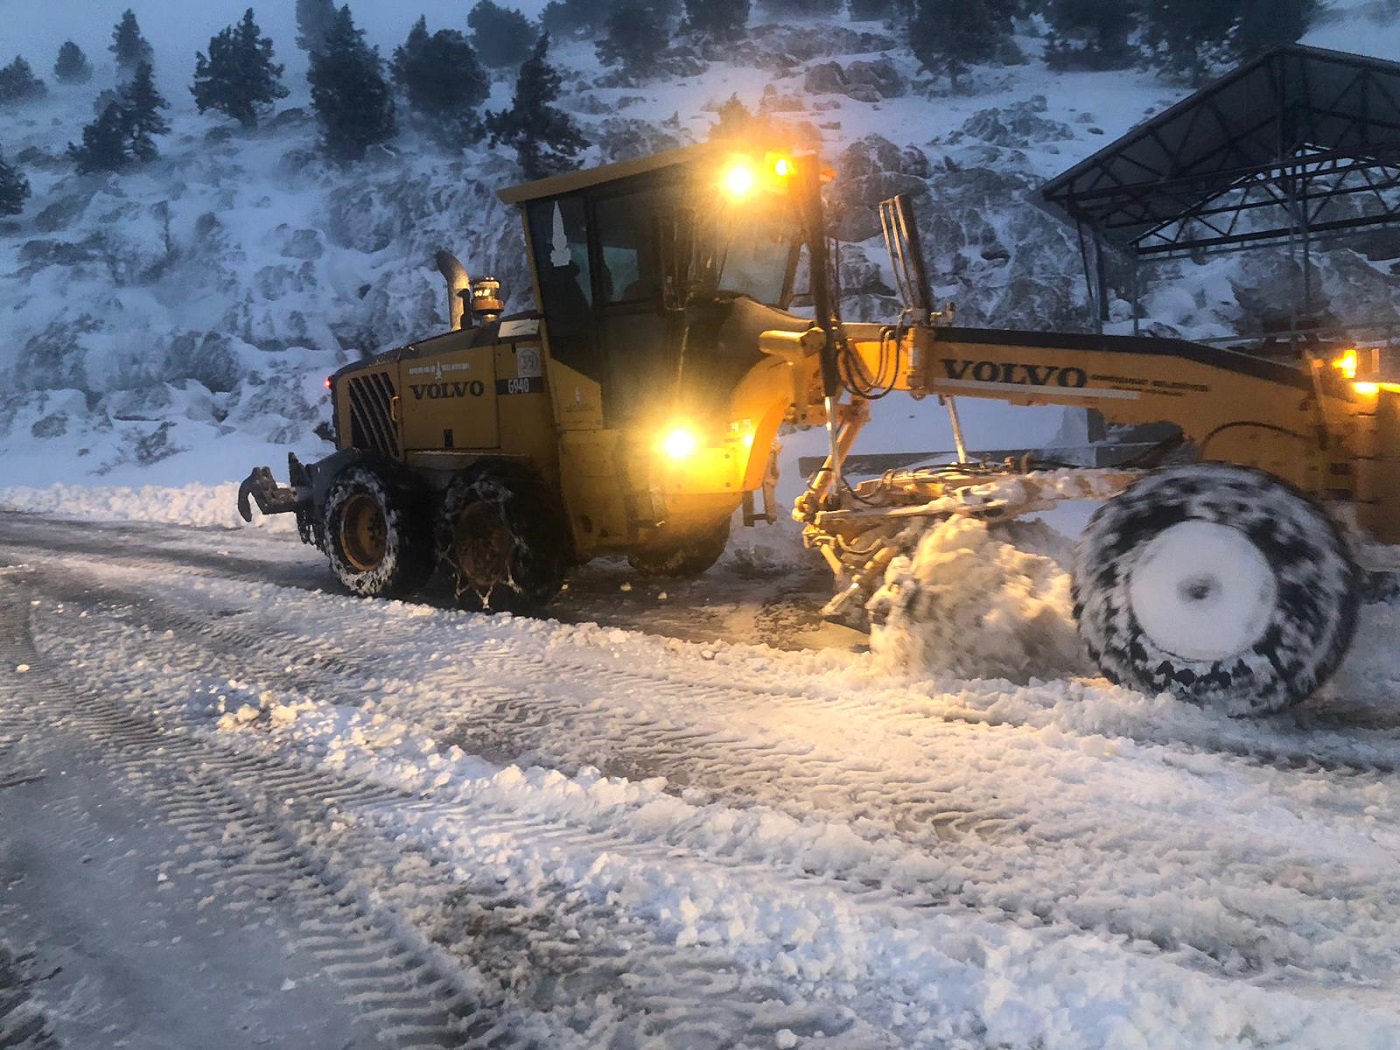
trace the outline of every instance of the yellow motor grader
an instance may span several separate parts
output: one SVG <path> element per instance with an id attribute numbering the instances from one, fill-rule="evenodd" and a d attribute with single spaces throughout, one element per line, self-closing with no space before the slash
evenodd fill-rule
<path id="1" fill-rule="evenodd" d="M 466 607 L 527 612 L 554 597 L 571 567 L 598 555 L 625 555 L 640 572 L 700 574 L 723 553 L 733 518 L 774 520 L 775 441 L 784 426 L 826 426 L 830 451 L 792 513 L 840 581 L 827 615 L 857 617 L 897 556 L 910 555 L 930 525 L 959 514 L 1001 521 L 1070 499 L 1106 499 L 1079 544 L 1073 575 L 1076 617 L 1088 648 L 1110 680 L 1238 713 L 1272 711 L 1307 696 L 1332 673 L 1350 646 L 1366 578 L 1356 559 L 1366 542 L 1400 543 L 1400 385 L 1382 381 L 1368 352 L 1283 363 L 1179 340 L 964 328 L 933 304 L 908 201 L 887 200 L 880 210 L 904 311 L 888 323 L 847 323 L 840 319 L 816 157 L 727 140 L 539 181 L 501 192 L 522 214 L 537 309 L 505 317 L 497 281 L 472 281 L 451 254 L 438 255 L 452 301 L 451 329 L 342 369 L 330 378 L 337 452 L 311 465 L 289 456 L 289 486 L 257 467 L 240 488 L 240 513 L 295 513 L 302 538 L 323 550 L 343 585 L 359 595 L 409 596 L 441 567 Z M 853 482 L 844 465 L 875 398 L 893 390 L 948 400 L 965 396 L 1096 409 L 1111 423 L 1172 422 L 1195 457 L 1188 465 L 1074 473 L 966 461 Z"/>

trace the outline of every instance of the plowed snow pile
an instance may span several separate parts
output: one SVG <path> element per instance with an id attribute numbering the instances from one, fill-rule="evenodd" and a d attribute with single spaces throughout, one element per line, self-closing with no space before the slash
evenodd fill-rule
<path id="1" fill-rule="evenodd" d="M 913 557 L 896 558 L 887 572 L 884 584 L 867 605 L 872 619 L 871 646 L 878 662 L 889 671 L 943 672 L 966 678 L 1007 678 L 1018 682 L 1094 673 L 1074 627 L 1068 568 L 1072 543 L 1041 522 L 1011 522 L 992 526 L 972 518 L 953 518 L 934 527 L 921 540 Z"/>

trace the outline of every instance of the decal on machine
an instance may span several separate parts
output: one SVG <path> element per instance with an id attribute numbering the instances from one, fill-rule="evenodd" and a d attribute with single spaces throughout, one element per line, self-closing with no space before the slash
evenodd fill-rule
<path id="1" fill-rule="evenodd" d="M 536 345 L 516 347 L 517 375 L 521 378 L 531 378 L 542 377 L 543 373 L 542 349 Z"/>
<path id="2" fill-rule="evenodd" d="M 543 393 L 545 389 L 543 377 L 520 377 L 512 378 L 498 379 L 496 383 L 496 394 L 503 395 L 537 393 Z"/>
<path id="3" fill-rule="evenodd" d="M 498 330 L 498 336 L 503 339 L 524 336 L 539 335 L 539 318 L 526 318 L 502 321 Z"/>
<path id="4" fill-rule="evenodd" d="M 1088 386 L 1090 376 L 1084 369 L 1073 366 L 943 358 L 942 362 L 947 378 L 934 380 L 939 387 L 959 387 L 970 390 L 1017 392 L 1026 392 L 1026 387 L 1052 390 L 1059 396 L 1076 396 L 1092 398 L 1138 399 L 1140 391 Z"/>
<path id="5" fill-rule="evenodd" d="M 408 375 L 433 375 L 435 381 L 441 383 L 445 373 L 451 372 L 470 371 L 471 367 L 470 362 L 463 362 L 444 364 L 440 362 L 435 362 L 431 365 L 422 365 L 408 368 Z"/>
<path id="6" fill-rule="evenodd" d="M 482 397 L 485 392 L 485 384 L 479 380 L 465 381 L 437 382 L 427 384 L 410 384 L 410 389 L 416 400 L 432 400 L 469 397 Z"/>

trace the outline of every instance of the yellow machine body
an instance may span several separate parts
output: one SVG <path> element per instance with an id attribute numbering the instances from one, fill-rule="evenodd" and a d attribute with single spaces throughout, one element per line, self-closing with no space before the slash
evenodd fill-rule
<path id="1" fill-rule="evenodd" d="M 702 228 L 716 210 L 715 173 L 736 152 L 731 145 L 709 145 L 549 179 L 501 193 L 522 212 L 537 308 L 524 316 L 471 320 L 483 301 L 496 310 L 494 282 L 483 298 L 460 286 L 462 327 L 340 371 L 333 379 L 339 444 L 398 460 L 440 490 L 456 471 L 485 456 L 525 462 L 554 488 L 566 513 L 577 559 L 675 548 L 722 527 L 742 504 L 749 522 L 774 514 L 754 512 L 754 496 L 773 483 L 773 449 L 783 425 L 832 425 L 835 458 L 850 450 L 868 410 L 859 390 L 830 391 L 831 361 L 845 361 L 872 385 L 922 396 L 990 398 L 1021 405 L 1064 405 L 1098 410 L 1110 423 L 1171 422 L 1202 458 L 1257 467 L 1332 505 L 1343 518 L 1385 543 L 1400 543 L 1400 491 L 1394 483 L 1400 447 L 1400 387 L 1340 374 L 1328 361 L 1281 363 L 1177 340 L 967 329 L 934 323 L 821 325 L 791 310 L 793 278 L 804 243 L 802 203 L 783 200 L 763 205 L 794 228 L 786 245 L 768 233 L 766 270 L 753 263 L 748 271 L 770 294 L 742 284 L 728 289 L 721 244 L 703 245 Z M 819 547 L 824 533 L 849 539 L 869 528 L 870 507 L 840 506 L 836 465 L 816 478 L 796 513 Z M 886 478 L 873 503 L 912 506 L 938 499 L 950 483 Z"/>

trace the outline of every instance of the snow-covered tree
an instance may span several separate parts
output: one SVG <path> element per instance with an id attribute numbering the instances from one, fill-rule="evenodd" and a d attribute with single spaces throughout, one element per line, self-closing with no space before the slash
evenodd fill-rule
<path id="1" fill-rule="evenodd" d="M 46 88 L 42 80 L 36 77 L 27 61 L 22 57 L 16 57 L 12 63 L 0 69 L 0 103 L 15 103 L 27 101 L 43 96 L 46 92 Z"/>
<path id="2" fill-rule="evenodd" d="M 926 70 L 936 76 L 946 74 L 954 88 L 972 63 L 993 61 L 1012 40 L 1011 5 L 1004 0 L 917 0 L 908 32 L 910 49 Z"/>
<path id="3" fill-rule="evenodd" d="M 395 48 L 390 65 L 391 74 L 401 87 L 405 87 L 404 78 L 411 68 L 420 64 L 422 54 L 431 36 L 427 27 L 426 16 L 421 16 L 413 25 L 404 43 Z"/>
<path id="4" fill-rule="evenodd" d="M 613 5 L 609 0 L 551 0 L 543 9 L 540 16 L 541 29 L 553 37 L 577 37 L 596 38 L 601 32 Z"/>
<path id="5" fill-rule="evenodd" d="M 296 0 L 295 16 L 297 29 L 296 44 L 298 48 L 311 54 L 319 53 L 324 47 L 326 35 L 337 14 L 333 0 Z"/>
<path id="6" fill-rule="evenodd" d="M 80 173 L 121 170 L 134 161 L 143 163 L 159 156 L 153 137 L 169 132 L 169 123 L 160 113 L 169 106 L 155 87 L 152 67 L 149 62 L 140 62 L 129 81 L 109 97 L 96 119 L 82 130 L 82 145 L 69 145 L 68 152 Z"/>
<path id="7" fill-rule="evenodd" d="M 751 10 L 750 0 L 684 0 L 686 29 L 696 34 L 720 42 L 727 42 L 740 38 L 747 26 Z"/>
<path id="8" fill-rule="evenodd" d="M 529 55 L 537 32 L 527 18 L 517 9 L 499 6 L 491 0 L 478 0 L 469 13 L 467 23 L 472 32 L 472 43 L 482 64 L 494 68 L 518 67 Z"/>
<path id="9" fill-rule="evenodd" d="M 669 32 L 665 15 L 649 0 L 620 0 L 606 20 L 604 33 L 595 46 L 598 58 L 604 65 L 618 66 L 627 77 L 647 76 L 656 70 L 662 54 L 669 44 Z"/>
<path id="10" fill-rule="evenodd" d="M 1239 19 L 1240 11 L 1239 0 L 1147 0 L 1142 5 L 1143 41 L 1148 63 L 1170 80 L 1191 85 L 1199 84 L 1235 58 L 1231 38 Z"/>
<path id="11" fill-rule="evenodd" d="M 127 166 L 131 159 L 124 111 L 120 100 L 108 101 L 94 121 L 83 128 L 81 145 L 69 144 L 68 153 L 75 163 L 78 172 L 82 174 L 107 171 L 117 171 Z"/>
<path id="12" fill-rule="evenodd" d="M 404 92 L 412 110 L 426 118 L 435 138 L 450 147 L 480 140 L 485 133 L 480 108 L 490 94 L 490 81 L 466 35 L 454 30 L 439 30 L 429 36 L 424 18 L 419 18 L 403 45 L 395 49 L 391 67 L 395 81 Z"/>
<path id="13" fill-rule="evenodd" d="M 246 127 L 256 127 L 260 114 L 267 112 L 276 101 L 287 96 L 288 90 L 281 82 L 283 67 L 273 62 L 272 38 L 263 36 L 250 7 L 238 25 L 227 27 L 210 40 L 208 57 L 197 51 L 194 81 L 191 90 L 200 113 L 213 109 L 239 122 Z"/>
<path id="14" fill-rule="evenodd" d="M 30 196 L 31 190 L 27 178 L 14 167 L 7 163 L 0 153 L 0 215 L 16 215 L 22 211 L 26 199 Z"/>
<path id="15" fill-rule="evenodd" d="M 166 134 L 170 129 L 169 123 L 161 114 L 161 110 L 168 109 L 168 104 L 155 87 L 151 62 L 140 62 L 137 67 L 130 82 L 121 92 L 130 150 L 133 157 L 140 161 L 149 161 L 158 156 L 153 136 Z"/>
<path id="16" fill-rule="evenodd" d="M 1295 42 L 1309 30 L 1321 12 L 1321 0 L 1241 0 L 1239 18 L 1235 32 L 1233 49 L 1235 57 L 1240 60 L 1250 59 L 1277 45 Z"/>
<path id="17" fill-rule="evenodd" d="M 772 18 L 779 19 L 791 17 L 805 18 L 820 17 L 831 17 L 840 13 L 844 0 L 761 0 L 760 5 L 766 15 Z"/>
<path id="18" fill-rule="evenodd" d="M 85 54 L 77 44 L 68 39 L 60 48 L 55 63 L 53 72 L 57 80 L 62 83 L 85 83 L 92 77 L 92 68 Z"/>
<path id="19" fill-rule="evenodd" d="M 898 6 L 896 0 L 848 0 L 847 6 L 852 19 L 863 21 L 888 20 L 894 18 Z"/>
<path id="20" fill-rule="evenodd" d="M 109 48 L 114 57 L 119 74 L 124 79 L 133 74 L 142 62 L 151 63 L 154 55 L 152 47 L 142 34 L 133 10 L 127 9 L 113 31 L 113 41 Z"/>
<path id="21" fill-rule="evenodd" d="M 323 147 L 329 155 L 340 160 L 358 160 L 363 158 L 368 148 L 392 138 L 396 131 L 392 94 L 384 75 L 383 64 L 377 49 L 365 43 L 363 31 L 355 26 L 348 6 L 342 6 L 328 28 L 321 51 L 312 51 L 308 79 L 310 83 L 312 104 L 323 130 Z"/>
<path id="22" fill-rule="evenodd" d="M 515 149 L 518 161 L 527 178 L 534 179 L 574 169 L 577 165 L 576 157 L 588 144 L 575 122 L 556 105 L 561 89 L 561 77 L 547 61 L 549 36 L 546 32 L 537 40 L 530 56 L 522 65 L 518 76 L 511 109 L 489 115 L 487 122 L 493 145 L 503 144 Z"/>
<path id="23" fill-rule="evenodd" d="M 1048 0 L 1043 12 L 1050 28 L 1044 50 L 1044 60 L 1051 69 L 1103 69 L 1124 68 L 1133 64 L 1138 55 L 1129 38 L 1138 26 L 1135 10 L 1118 0 Z"/>

